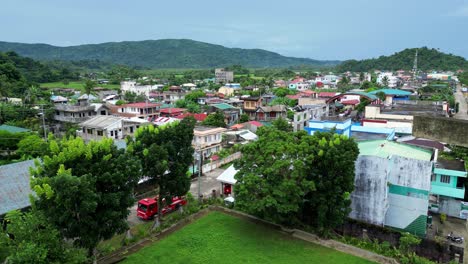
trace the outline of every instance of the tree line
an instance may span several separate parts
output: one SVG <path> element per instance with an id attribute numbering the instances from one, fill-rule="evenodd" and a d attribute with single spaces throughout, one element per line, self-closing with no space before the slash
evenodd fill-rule
<path id="1" fill-rule="evenodd" d="M 128 229 L 127 218 L 130 208 L 135 202 L 133 191 L 139 180 L 146 176 L 154 182 L 159 192 L 159 200 L 173 196 L 186 194 L 190 186 L 190 178 L 187 171 L 193 159 L 193 149 L 191 145 L 195 120 L 191 118 L 187 118 L 177 123 L 160 127 L 146 126 L 138 129 L 134 139 L 127 138 L 128 148 L 119 150 L 114 144 L 112 138 L 86 143 L 80 138 L 57 139 L 50 135 L 47 142 L 41 141 L 41 148 L 46 152 L 35 162 L 36 167 L 31 172 L 31 187 L 35 194 L 31 199 L 32 207 L 28 212 L 12 211 L 6 215 L 6 228 L 0 232 L 0 261 L 6 259 L 11 263 L 86 263 L 95 258 L 95 249 L 98 243 Z"/>

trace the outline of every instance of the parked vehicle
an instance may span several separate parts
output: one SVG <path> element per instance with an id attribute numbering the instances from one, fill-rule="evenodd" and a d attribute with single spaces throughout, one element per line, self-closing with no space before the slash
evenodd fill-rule
<path id="1" fill-rule="evenodd" d="M 464 242 L 464 237 L 460 236 L 456 236 L 452 234 L 454 233 L 452 231 L 451 233 L 447 235 L 447 239 L 451 240 L 453 242 L 458 243 L 460 244 Z"/>
<path id="2" fill-rule="evenodd" d="M 147 220 L 151 219 L 158 214 L 158 196 L 153 198 L 148 198 L 142 199 L 138 201 L 137 212 L 137 216 L 143 220 Z M 161 210 L 161 214 L 163 215 L 176 210 L 181 206 L 184 206 L 188 201 L 183 197 L 176 196 L 172 198 L 171 203 L 167 205 L 165 199 L 162 200 L 163 207 Z"/>

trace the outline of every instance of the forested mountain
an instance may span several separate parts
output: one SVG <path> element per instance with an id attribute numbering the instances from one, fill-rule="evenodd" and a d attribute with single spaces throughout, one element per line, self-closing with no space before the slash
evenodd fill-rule
<path id="1" fill-rule="evenodd" d="M 462 57 L 444 53 L 434 49 L 430 49 L 426 47 L 408 49 L 398 52 L 390 56 L 381 56 L 377 58 L 361 60 L 351 60 L 345 61 L 336 68 L 340 72 L 351 71 L 358 72 L 362 72 L 376 69 L 379 70 L 411 70 L 413 67 L 416 50 L 418 50 L 418 69 L 425 71 L 432 70 L 449 70 L 468 69 L 468 63 L 466 59 Z"/>
<path id="2" fill-rule="evenodd" d="M 42 82 L 49 82 L 67 79 L 73 80 L 74 79 L 78 79 L 78 73 L 70 71 L 69 69 L 65 67 L 45 65 L 30 58 L 20 56 L 14 52 L 0 53 L 0 97 L 5 96 L 22 96 L 23 92 L 30 86 Z"/>
<path id="3" fill-rule="evenodd" d="M 237 64 L 247 67 L 271 67 L 312 66 L 336 66 L 340 61 L 322 61 L 304 58 L 298 58 L 288 57 L 269 51 L 258 49 L 227 48 L 223 46 L 185 39 L 163 39 L 156 40 L 113 42 L 98 44 L 92 44 L 64 47 L 60 47 L 44 44 L 31 44 L 4 42 L 0 42 L 0 51 L 14 51 L 23 56 L 41 60 L 63 60 L 67 61 L 96 60 L 108 63 L 126 65 L 135 67 L 156 68 L 210 68 Z"/>

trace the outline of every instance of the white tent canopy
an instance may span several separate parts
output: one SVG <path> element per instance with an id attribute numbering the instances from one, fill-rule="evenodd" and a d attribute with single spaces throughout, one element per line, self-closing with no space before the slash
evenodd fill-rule
<path id="1" fill-rule="evenodd" d="M 229 168 L 224 171 L 221 175 L 217 177 L 217 180 L 223 183 L 231 184 L 232 185 L 236 183 L 237 181 L 234 177 L 238 171 L 234 167 L 234 165 L 231 165 Z"/>

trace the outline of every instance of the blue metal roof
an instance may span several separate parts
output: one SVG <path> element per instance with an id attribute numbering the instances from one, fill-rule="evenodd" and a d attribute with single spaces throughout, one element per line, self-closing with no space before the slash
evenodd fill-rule
<path id="1" fill-rule="evenodd" d="M 31 205 L 30 202 L 29 195 L 33 193 L 30 187 L 30 176 L 29 167 L 35 167 L 34 160 L 28 160 L 20 162 L 1 166 L 0 167 L 0 216 L 10 211 L 25 208 Z"/>
<path id="2" fill-rule="evenodd" d="M 371 92 L 368 93 L 371 94 L 376 94 L 380 92 L 386 93 L 384 94 L 386 95 L 392 95 L 403 96 L 407 96 L 411 95 L 411 92 L 401 90 L 397 89 L 378 89 L 380 90 L 375 90 Z"/>

